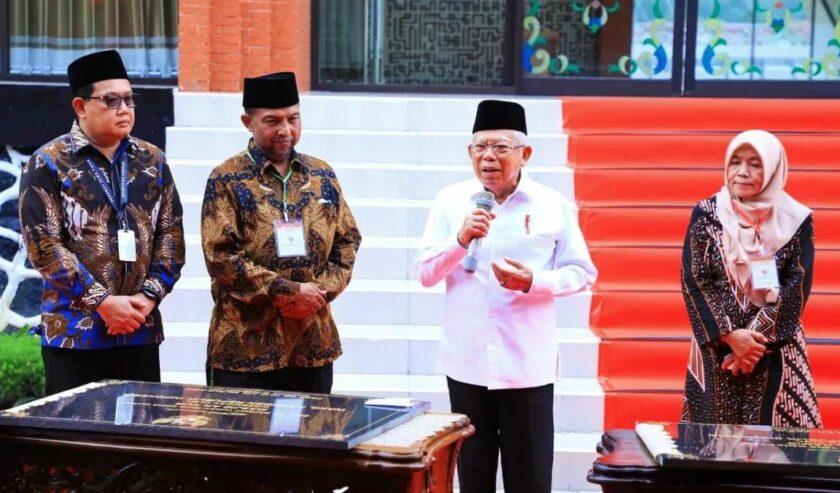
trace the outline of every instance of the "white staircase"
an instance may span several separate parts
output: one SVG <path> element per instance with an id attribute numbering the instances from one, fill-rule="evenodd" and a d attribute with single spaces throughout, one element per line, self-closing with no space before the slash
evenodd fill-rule
<path id="1" fill-rule="evenodd" d="M 425 289 L 414 280 L 413 260 L 431 202 L 439 188 L 472 176 L 466 148 L 479 97 L 394 96 L 308 93 L 301 96 L 303 131 L 297 150 L 324 159 L 333 166 L 364 238 L 350 286 L 332 305 L 345 353 L 335 364 L 335 394 L 383 396 L 408 395 L 431 402 L 434 410 L 449 411 L 445 377 L 435 372 L 434 361 L 443 304 L 443 286 Z M 167 339 L 160 349 L 164 381 L 204 384 L 204 367 L 211 300 L 199 235 L 200 209 L 206 178 L 214 166 L 245 147 L 249 135 L 240 123 L 241 94 L 175 93 L 175 126 L 167 129 L 167 155 L 184 207 L 187 238 L 187 264 L 173 293 L 162 304 Z M 603 422 L 603 394 L 597 382 L 598 339 L 588 330 L 590 295 L 586 293 L 557 300 L 563 376 L 555 385 L 555 449 L 553 489 L 558 492 L 595 490 L 584 478 L 592 463 Z M 550 98 L 517 98 L 525 107 L 534 155 L 528 165 L 532 178 L 553 187 L 573 201 L 573 175 L 566 163 L 566 137 L 562 132 L 561 101 Z"/>

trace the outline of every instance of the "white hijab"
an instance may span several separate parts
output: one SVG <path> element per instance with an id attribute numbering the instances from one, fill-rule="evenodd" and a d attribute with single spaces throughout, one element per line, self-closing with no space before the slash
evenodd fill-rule
<path id="1" fill-rule="evenodd" d="M 812 211 L 794 199 L 784 191 L 788 173 L 788 162 L 782 142 L 771 133 L 761 130 L 749 130 L 736 135 L 728 146 L 725 163 L 724 186 L 716 195 L 717 215 L 723 227 L 723 253 L 726 270 L 729 277 L 756 306 L 763 306 L 776 302 L 779 289 L 752 289 L 750 259 L 759 256 L 772 256 L 789 241 Z M 745 201 L 740 201 L 733 207 L 734 196 L 731 192 L 726 170 L 735 151 L 746 144 L 753 147 L 761 159 L 764 169 L 762 189 L 759 194 Z M 760 224 L 757 236 L 755 227 Z"/>

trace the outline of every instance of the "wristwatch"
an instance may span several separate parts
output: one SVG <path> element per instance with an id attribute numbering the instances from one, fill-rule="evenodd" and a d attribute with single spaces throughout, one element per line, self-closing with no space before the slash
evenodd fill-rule
<path id="1" fill-rule="evenodd" d="M 150 289 L 142 289 L 141 292 L 142 294 L 151 300 L 156 302 L 160 301 L 156 293 Z"/>

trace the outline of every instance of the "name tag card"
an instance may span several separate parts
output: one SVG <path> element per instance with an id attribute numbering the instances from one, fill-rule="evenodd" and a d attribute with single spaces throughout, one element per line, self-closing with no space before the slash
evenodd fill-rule
<path id="1" fill-rule="evenodd" d="M 752 288 L 756 289 L 772 289 L 780 286 L 775 259 L 771 257 L 765 257 L 761 258 L 756 258 L 751 261 Z"/>
<path id="2" fill-rule="evenodd" d="M 296 220 L 286 222 L 278 219 L 273 222 L 277 252 L 279 258 L 307 256 L 306 244 L 304 236 L 304 227 L 302 221 Z"/>
<path id="3" fill-rule="evenodd" d="M 120 261 L 131 262 L 136 262 L 136 251 L 135 234 L 133 230 L 122 229 L 118 231 L 118 253 Z"/>

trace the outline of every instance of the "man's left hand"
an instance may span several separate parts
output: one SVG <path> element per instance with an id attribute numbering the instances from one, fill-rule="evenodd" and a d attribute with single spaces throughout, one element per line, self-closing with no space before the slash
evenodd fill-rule
<path id="1" fill-rule="evenodd" d="M 527 292 L 530 290 L 533 280 L 533 273 L 529 268 L 520 262 L 511 258 L 505 257 L 506 266 L 493 261 L 491 267 L 496 278 L 502 287 L 509 290 Z"/>
<path id="2" fill-rule="evenodd" d="M 304 319 L 312 316 L 327 305 L 326 297 L 327 292 L 314 283 L 310 282 L 300 284 L 300 292 L 294 295 L 290 301 L 287 297 L 279 296 L 275 298 L 274 303 L 284 318 L 295 319 Z"/>
<path id="3" fill-rule="evenodd" d="M 137 293 L 129 297 L 131 305 L 145 317 L 148 317 L 156 305 L 155 301 L 149 298 L 143 293 Z"/>

